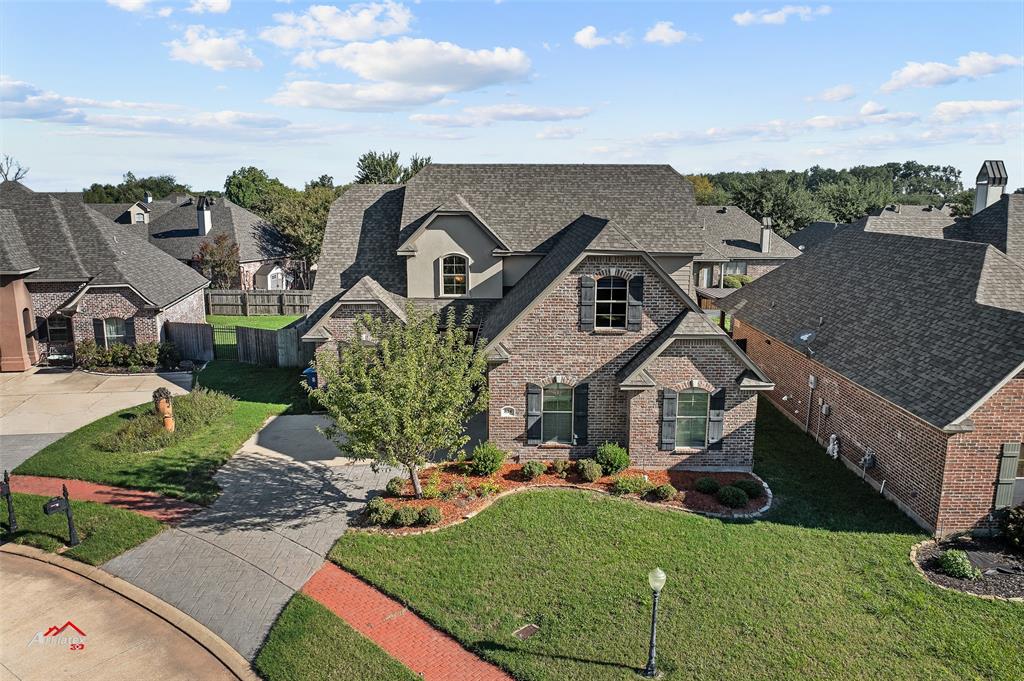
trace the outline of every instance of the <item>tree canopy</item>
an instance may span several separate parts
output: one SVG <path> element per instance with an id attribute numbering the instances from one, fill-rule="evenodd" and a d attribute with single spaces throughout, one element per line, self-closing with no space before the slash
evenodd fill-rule
<path id="1" fill-rule="evenodd" d="M 229 288 L 237 277 L 239 265 L 239 252 L 238 245 L 229 238 L 227 234 L 222 233 L 215 236 L 213 240 L 204 240 L 193 258 L 194 266 L 205 276 L 210 279 L 214 288 Z"/>
<path id="2" fill-rule="evenodd" d="M 87 203 L 130 203 L 143 200 L 147 191 L 156 199 L 162 199 L 171 194 L 192 192 L 190 186 L 178 182 L 173 175 L 161 175 L 138 178 L 130 171 L 123 175 L 123 181 L 117 185 L 94 183 L 83 190 L 84 194 L 83 200 Z"/>
<path id="3" fill-rule="evenodd" d="M 420 170 L 431 162 L 431 157 L 413 154 L 410 158 L 409 165 L 405 166 L 400 163 L 400 152 L 390 151 L 385 152 L 369 151 L 360 156 L 357 162 L 357 170 L 355 182 L 359 184 L 397 184 L 406 182 Z"/>

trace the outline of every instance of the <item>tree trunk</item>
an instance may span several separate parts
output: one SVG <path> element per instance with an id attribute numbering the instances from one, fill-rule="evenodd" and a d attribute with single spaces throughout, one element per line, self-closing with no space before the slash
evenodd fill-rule
<path id="1" fill-rule="evenodd" d="M 410 474 L 410 478 L 413 485 L 415 498 L 419 499 L 422 498 L 422 490 L 416 466 L 409 466 L 408 469 Z"/>

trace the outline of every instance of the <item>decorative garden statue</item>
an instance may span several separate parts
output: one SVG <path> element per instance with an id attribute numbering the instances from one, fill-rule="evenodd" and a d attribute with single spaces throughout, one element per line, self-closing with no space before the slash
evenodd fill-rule
<path id="1" fill-rule="evenodd" d="M 827 448 L 827 454 L 833 459 L 838 459 L 839 451 L 839 444 L 838 437 L 835 433 L 830 436 L 829 444 Z"/>
<path id="2" fill-rule="evenodd" d="M 174 432 L 175 428 L 175 422 L 173 414 L 172 401 L 172 396 L 170 392 L 167 388 L 161 387 L 154 391 L 152 397 L 154 404 L 154 412 L 162 416 L 164 429 L 169 432 Z"/>

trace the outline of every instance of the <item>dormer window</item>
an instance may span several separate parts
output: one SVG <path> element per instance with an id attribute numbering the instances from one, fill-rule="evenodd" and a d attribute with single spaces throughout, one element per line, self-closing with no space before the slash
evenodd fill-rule
<path id="1" fill-rule="evenodd" d="M 606 276 L 597 280 L 596 291 L 596 305 L 595 328 L 626 329 L 627 305 L 627 282 L 624 278 L 615 276 Z"/>
<path id="2" fill-rule="evenodd" d="M 468 260 L 465 256 L 454 254 L 443 257 L 441 270 L 442 278 L 442 296 L 459 296 L 466 295 L 468 291 L 468 281 L 469 277 Z"/>
<path id="3" fill-rule="evenodd" d="M 144 223 L 145 221 L 145 217 L 144 213 L 140 212 L 135 214 L 135 222 L 138 223 Z"/>

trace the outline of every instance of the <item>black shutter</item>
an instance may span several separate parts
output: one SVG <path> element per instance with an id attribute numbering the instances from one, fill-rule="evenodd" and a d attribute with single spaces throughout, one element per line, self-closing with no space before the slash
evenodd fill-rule
<path id="1" fill-rule="evenodd" d="M 662 396 L 661 432 L 659 444 L 659 449 L 663 451 L 674 451 L 676 444 L 676 440 L 677 392 L 671 389 L 664 389 Z"/>
<path id="2" fill-rule="evenodd" d="M 542 390 L 539 385 L 528 383 L 526 389 L 526 437 L 528 445 L 539 445 L 542 439 L 541 424 L 541 410 Z"/>
<path id="3" fill-rule="evenodd" d="M 712 393 L 710 397 L 708 429 L 708 448 L 711 450 L 721 450 L 724 437 L 724 417 L 726 397 L 726 391 L 723 387 Z"/>
<path id="4" fill-rule="evenodd" d="M 596 283 L 594 278 L 590 276 L 581 276 L 580 303 L 580 307 L 579 314 L 581 331 L 593 331 L 595 320 L 595 303 Z"/>
<path id="5" fill-rule="evenodd" d="M 573 444 L 578 445 L 588 445 L 588 406 L 589 386 L 586 382 L 576 385 L 573 391 Z"/>
<path id="6" fill-rule="evenodd" d="M 135 323 L 135 318 L 127 318 L 125 321 L 125 343 L 130 346 L 134 346 L 136 344 Z"/>
<path id="7" fill-rule="evenodd" d="M 48 333 L 47 318 L 40 316 L 36 316 L 36 339 L 40 342 L 48 342 Z"/>
<path id="8" fill-rule="evenodd" d="M 628 331 L 638 331 L 641 329 L 644 291 L 644 276 L 633 276 L 628 283 L 627 327 Z"/>
<path id="9" fill-rule="evenodd" d="M 106 347 L 104 324 L 104 319 L 93 318 L 93 324 L 94 336 L 96 344 L 101 347 Z"/>

